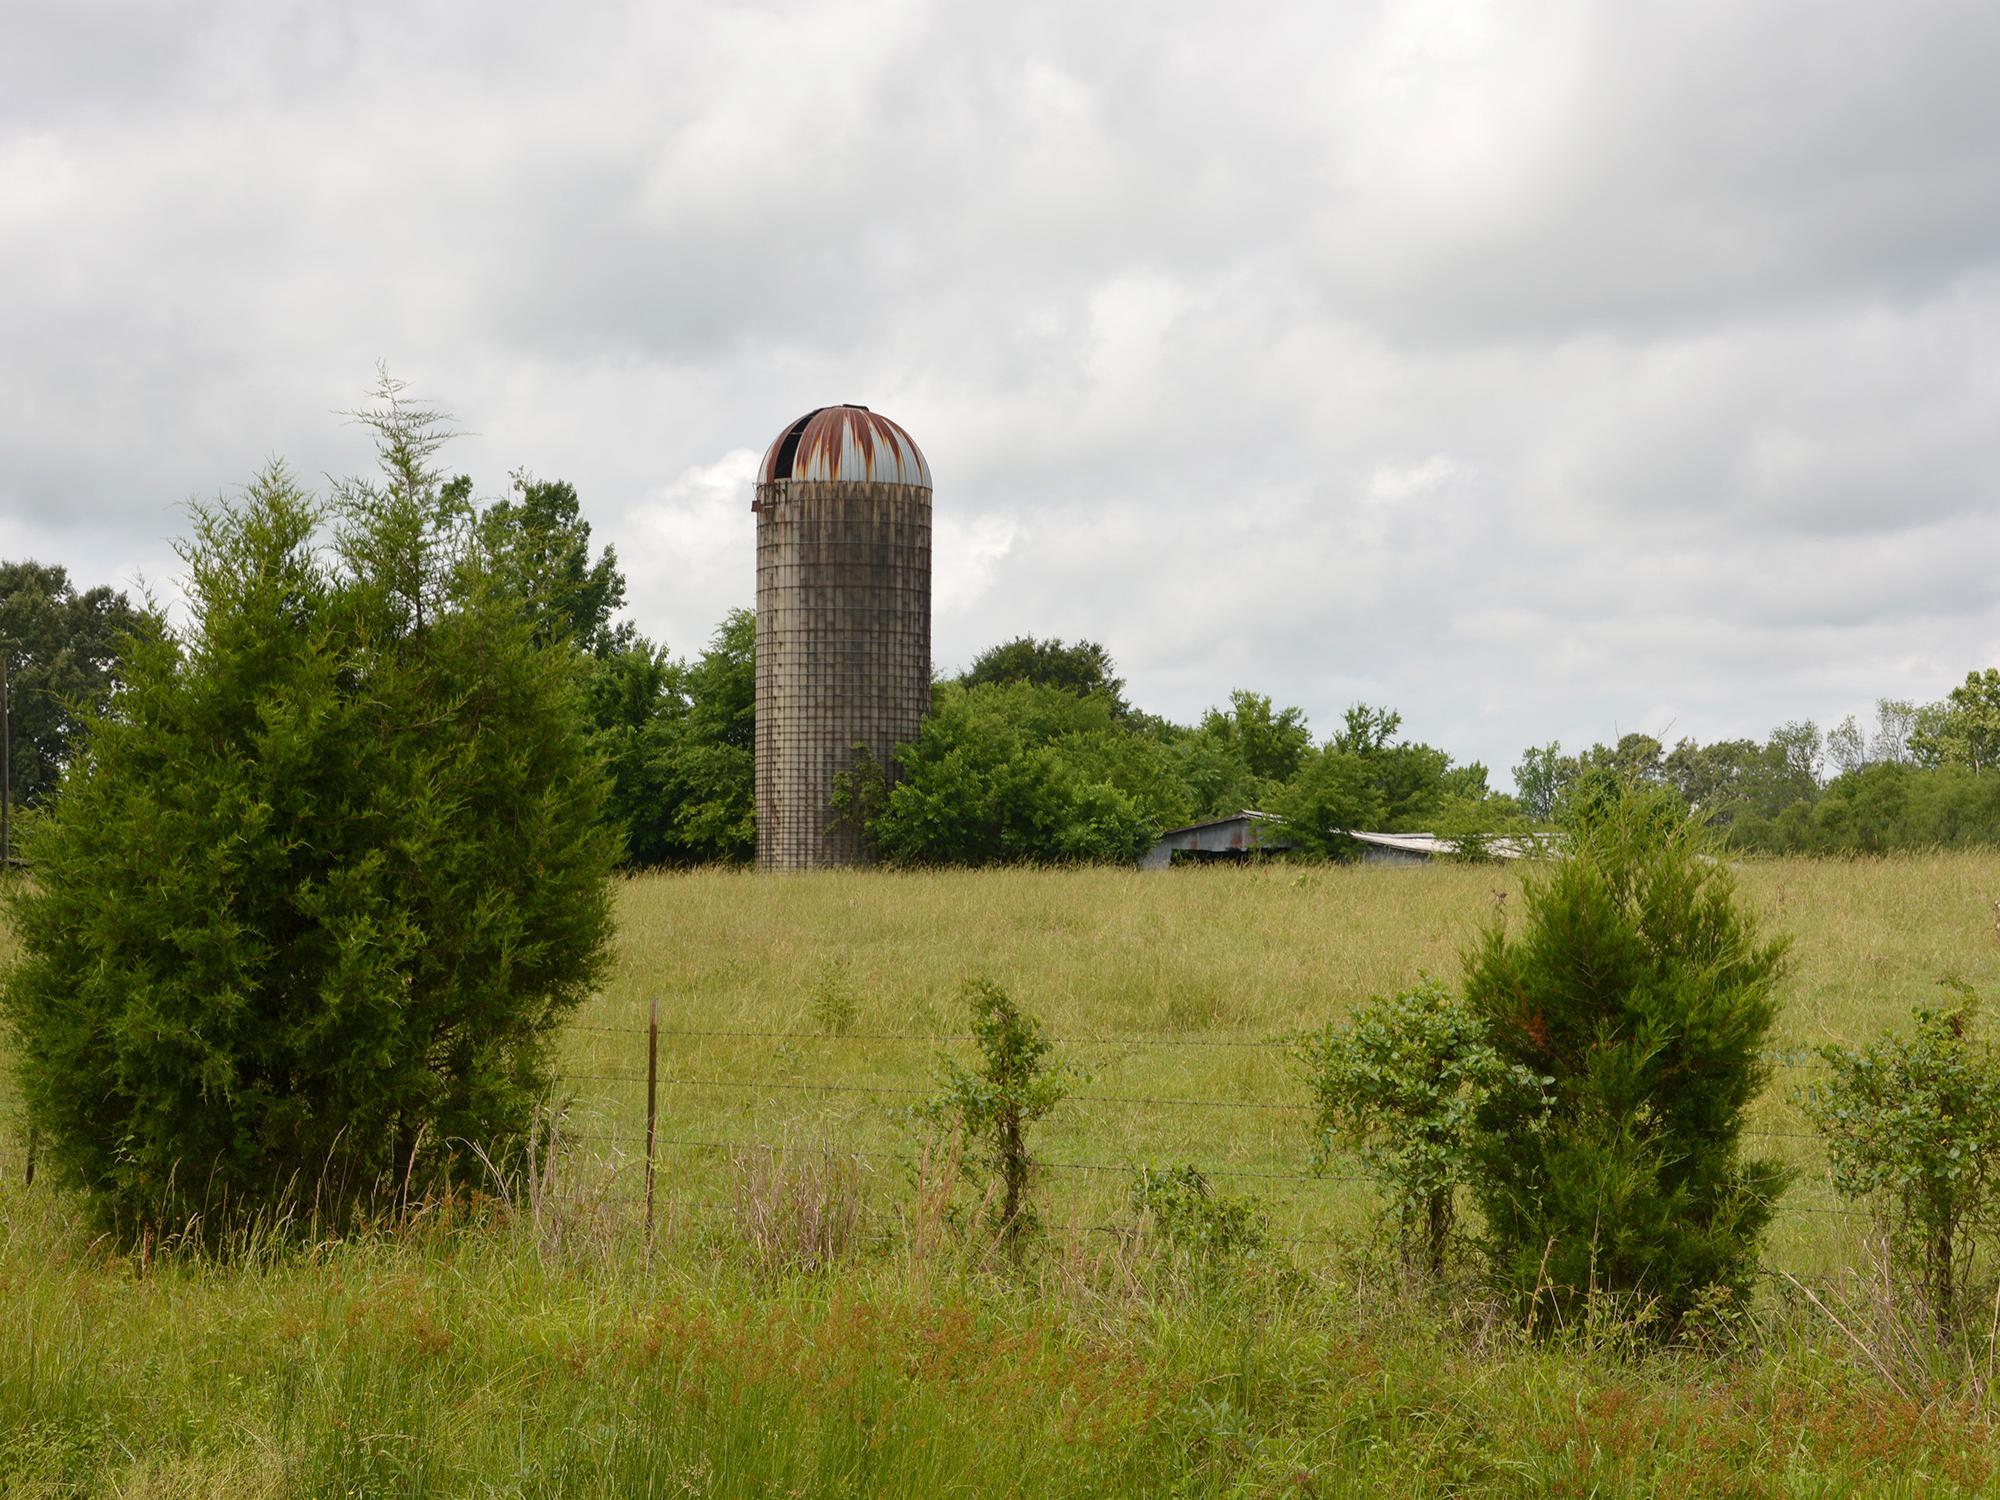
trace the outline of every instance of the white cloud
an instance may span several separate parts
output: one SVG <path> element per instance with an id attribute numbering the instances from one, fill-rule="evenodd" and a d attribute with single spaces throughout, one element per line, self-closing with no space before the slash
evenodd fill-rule
<path id="1" fill-rule="evenodd" d="M 2000 168 L 2000 12 L 1970 0 L 1609 7 L 1580 0 L 1275 3 L 1244 19 L 1204 4 L 960 7 L 914 0 L 571 8 L 426 0 L 305 10 L 219 0 L 176 6 L 42 1 L 11 11 L 0 88 L 0 546 L 66 563 L 82 581 L 169 577 L 180 500 L 242 482 L 275 452 L 311 478 L 365 464 L 366 444 L 331 413 L 356 404 L 379 357 L 474 429 L 450 457 L 491 493 L 515 465 L 574 480 L 600 538 L 618 546 L 642 629 L 686 651 L 753 591 L 749 466 L 774 431 L 812 405 L 858 399 L 907 424 L 937 473 L 936 654 L 945 667 L 1022 631 L 1104 640 L 1141 704 L 1186 718 L 1244 685 L 1299 703 L 1324 728 L 1357 696 L 1401 707 L 1410 731 L 1504 769 L 1526 743 L 1660 726 L 1712 737 L 1939 692 L 2000 649 L 2000 609 L 1986 577 L 2000 532 Z"/>
<path id="2" fill-rule="evenodd" d="M 1024 530 L 1018 520 L 998 515 L 956 516 L 944 513 L 933 518 L 933 574 L 934 616 L 943 624 L 971 614 L 988 596 L 1004 562 Z M 1032 627 L 1025 624 L 1018 633 L 1028 633 Z"/>
<path id="3" fill-rule="evenodd" d="M 761 450 L 738 448 L 711 463 L 691 467 L 631 508 L 623 518 L 620 564 L 627 577 L 630 613 L 664 644 L 683 656 L 698 648 L 728 609 L 751 604 L 755 591 L 755 519 L 750 506 Z"/>

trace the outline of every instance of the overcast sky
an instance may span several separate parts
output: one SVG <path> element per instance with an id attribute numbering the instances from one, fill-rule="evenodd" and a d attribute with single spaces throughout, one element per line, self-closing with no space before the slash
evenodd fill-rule
<path id="1" fill-rule="evenodd" d="M 185 500 L 239 486 L 273 455 L 315 480 L 366 467 L 366 437 L 333 414 L 360 403 L 379 360 L 471 429 L 448 460 L 496 495 L 514 468 L 574 481 L 599 539 L 617 546 L 640 628 L 684 653 L 754 593 L 750 473 L 770 437 L 811 406 L 859 401 L 905 424 L 935 471 L 937 665 L 1023 632 L 1105 642 L 1141 705 L 1185 720 L 1243 686 L 1301 706 L 1323 734 L 1356 699 L 1398 707 L 1409 733 L 1506 773 L 1529 742 L 1762 735 L 1783 719 L 1865 714 L 1877 696 L 1937 697 L 2000 647 L 2000 7 L 1989 0 L 1214 4 L 845 0 L 750 6 L 10 0 L 0 9 L 0 555 L 65 563 L 77 580 L 172 590 Z"/>

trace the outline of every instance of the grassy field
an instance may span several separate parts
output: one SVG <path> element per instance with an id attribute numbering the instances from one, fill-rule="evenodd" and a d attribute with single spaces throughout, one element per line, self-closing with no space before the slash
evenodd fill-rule
<path id="1" fill-rule="evenodd" d="M 1099 1227 L 1125 1195 L 1129 1164 L 1195 1164 L 1228 1190 L 1253 1193 L 1269 1206 L 1281 1234 L 1303 1241 L 1360 1234 L 1374 1221 L 1371 1194 L 1336 1168 L 1326 1180 L 1296 1181 L 1306 1169 L 1305 1109 L 1283 1040 L 1426 972 L 1455 978 L 1463 947 L 1520 901 L 1506 870 L 1445 865 L 1418 868 L 1192 869 L 1161 876 L 1117 870 L 779 877 L 736 874 L 642 877 L 621 886 L 621 962 L 605 992 L 579 1020 L 565 1058 L 577 1135 L 617 1161 L 641 1150 L 647 1002 L 660 1005 L 662 1171 L 684 1201 L 727 1188 L 729 1151 L 679 1143 L 823 1139 L 888 1162 L 915 1148 L 899 1116 L 927 1087 L 938 1051 L 969 1052 L 931 1039 L 964 1031 L 958 989 L 975 975 L 996 980 L 1056 1035 L 1088 1079 L 1039 1136 L 1046 1202 L 1059 1220 Z M 1886 862 L 1776 862 L 1743 869 L 1745 893 L 1795 945 L 1773 1084 L 1755 1115 L 1760 1148 L 1803 1169 L 1772 1243 L 1772 1263 L 1805 1275 L 1852 1262 L 1851 1225 L 1831 1209 L 1816 1145 L 1790 1101 L 1820 1043 L 1863 1036 L 1904 1017 L 1948 973 L 1990 990 L 2000 978 L 1993 902 L 2000 897 L 2000 856 L 1960 855 Z M 833 1035 L 816 1015 L 830 993 L 851 1001 L 849 1036 Z"/>
<path id="2" fill-rule="evenodd" d="M 1520 902 L 1504 870 L 1405 869 L 644 877 L 621 884 L 619 964 L 565 1040 L 569 1147 L 534 1192 L 475 1216 L 442 1214 L 357 1242 L 216 1263 L 116 1252 L 86 1236 L 59 1192 L 21 1186 L 21 1140 L 0 1114 L 0 1494 L 1184 1495 L 1938 1495 L 1994 1493 L 1990 1350 L 1931 1355 L 1910 1347 L 1839 1274 L 1864 1264 L 1857 1221 L 1835 1213 L 1787 1093 L 1805 1075 L 1782 1066 L 1756 1118 L 1767 1147 L 1806 1168 L 1769 1246 L 1772 1266 L 1808 1282 L 1845 1327 L 1775 1275 L 1751 1322 L 1716 1349 L 1635 1356 L 1613 1335 L 1530 1345 L 1465 1297 L 1442 1309 L 1400 1292 L 1380 1269 L 1370 1191 L 1344 1174 L 1302 1181 L 1308 1140 L 1282 1041 L 1424 971 L 1453 976 L 1464 943 Z M 1745 894 L 1796 944 L 1778 1047 L 1787 1054 L 1893 1024 L 1950 972 L 1991 993 L 2000 974 L 2000 855 L 1853 863 L 1778 862 L 1743 869 Z M 976 975 L 1007 986 L 1090 1075 L 1037 1138 L 1048 1231 L 1017 1264 L 949 1225 L 902 1116 L 964 1024 L 957 990 Z M 1192 1163 L 1270 1209 L 1279 1251 L 1220 1275 L 1129 1232 L 1128 1165 Z M 647 1005 L 661 1015 L 660 1238 L 649 1250 L 637 1212 Z M 812 1272 L 774 1268 L 743 1224 L 760 1204 L 784 1226 L 810 1213 L 841 1218 L 834 1265 Z"/>

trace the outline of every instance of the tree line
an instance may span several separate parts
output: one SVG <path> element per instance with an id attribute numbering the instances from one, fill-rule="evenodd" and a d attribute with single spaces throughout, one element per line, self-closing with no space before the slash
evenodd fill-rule
<path id="1" fill-rule="evenodd" d="M 1556 743 L 1527 749 L 1513 772 L 1523 815 L 1542 824 L 1561 823 L 1612 780 L 1671 793 L 1731 849 L 1752 853 L 1843 854 L 2000 844 L 2000 669 L 1974 670 L 1939 702 L 1879 699 L 1872 727 L 1850 715 L 1829 732 L 1808 720 L 1781 724 L 1762 742 L 1746 738 L 1700 744 L 1684 737 L 1670 749 L 1653 736 L 1635 733 L 1570 756 Z"/>
<path id="2" fill-rule="evenodd" d="M 1772 853 L 1867 853 L 2000 842 L 2000 679 L 2000 669 L 1976 671 L 1939 703 L 1882 700 L 1873 726 L 1784 723 L 1765 738 L 1667 744 L 1637 732 L 1571 755 L 1556 742 L 1524 750 L 1509 794 L 1490 785 L 1487 768 L 1407 736 L 1394 708 L 1356 703 L 1329 735 L 1316 736 L 1301 709 L 1244 688 L 1187 725 L 1136 708 L 1103 645 L 1023 636 L 982 651 L 964 671 L 935 682 L 930 717 L 889 768 L 862 757 L 835 797 L 886 863 L 912 865 L 1138 860 L 1164 829 L 1256 808 L 1284 820 L 1284 840 L 1305 857 L 1346 857 L 1354 830 L 1436 832 L 1477 851 L 1489 837 L 1565 825 L 1611 781 L 1669 792 L 1734 850 Z M 755 856 L 755 617 L 732 609 L 699 652 L 679 658 L 622 619 L 627 584 L 612 547 L 596 549 L 574 486 L 515 472 L 503 497 L 479 507 L 465 475 L 442 487 L 540 643 L 573 665 L 588 737 L 610 777 L 604 819 L 618 831 L 629 868 L 743 862 Z M 105 586 L 78 591 L 60 565 L 0 562 L 0 643 L 12 663 L 13 801 L 31 812 L 54 795 L 87 718 L 116 713 L 124 645 L 148 627 L 150 609 Z"/>

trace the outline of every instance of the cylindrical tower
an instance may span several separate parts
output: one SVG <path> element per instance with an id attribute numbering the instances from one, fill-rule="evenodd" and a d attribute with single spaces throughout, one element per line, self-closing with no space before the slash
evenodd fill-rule
<path id="1" fill-rule="evenodd" d="M 867 859 L 862 830 L 833 807 L 836 775 L 853 767 L 862 748 L 893 778 L 893 746 L 916 739 L 929 707 L 930 653 L 931 474 L 921 452 L 903 428 L 859 405 L 819 408 L 786 427 L 764 455 L 752 504 L 757 516 L 756 671 L 756 801 L 759 868 L 784 870 L 860 864 Z"/>

